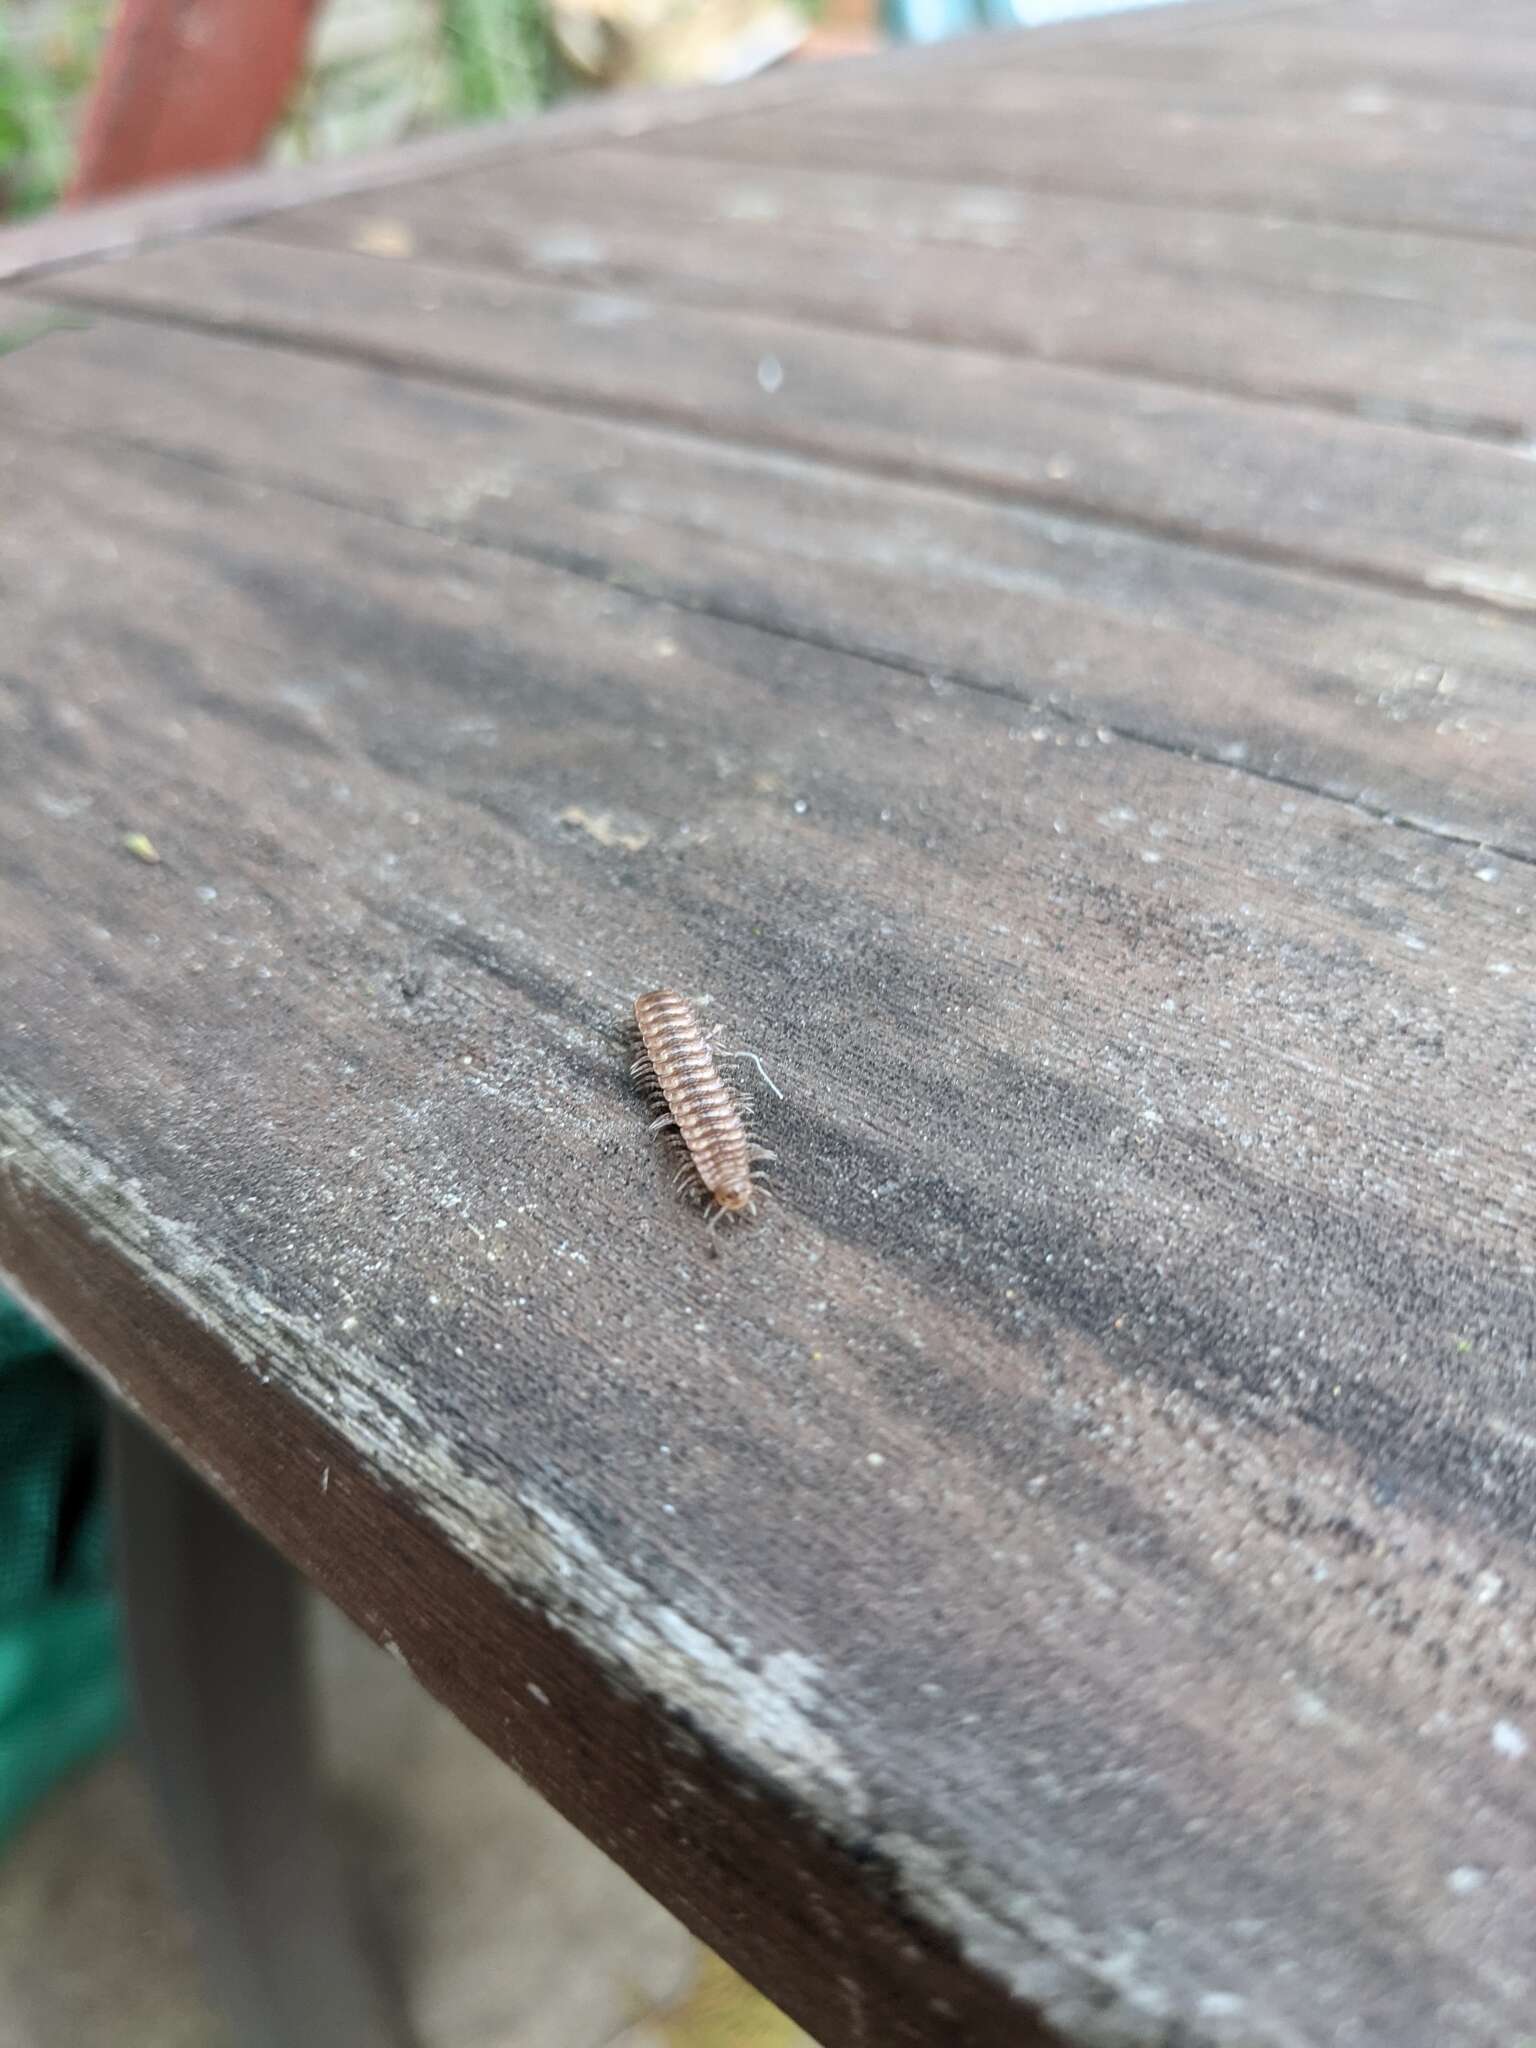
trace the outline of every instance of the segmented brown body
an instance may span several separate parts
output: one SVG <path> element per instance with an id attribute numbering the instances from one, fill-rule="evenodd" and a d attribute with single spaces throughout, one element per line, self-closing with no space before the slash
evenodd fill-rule
<path id="1" fill-rule="evenodd" d="M 652 1128 L 673 1124 L 687 1156 L 681 1178 L 692 1175 L 723 1212 L 750 1211 L 754 1201 L 753 1163 L 755 1155 L 736 1097 L 718 1075 L 715 1059 L 689 1003 L 677 991 L 662 988 L 639 997 L 633 1010 L 642 1048 L 632 1070 L 658 1097 L 663 1111 Z"/>

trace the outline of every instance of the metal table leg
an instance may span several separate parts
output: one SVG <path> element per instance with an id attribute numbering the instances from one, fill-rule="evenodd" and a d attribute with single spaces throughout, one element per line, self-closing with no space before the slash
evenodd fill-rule
<path id="1" fill-rule="evenodd" d="M 407 2024 L 364 1961 L 318 1798 L 303 1645 L 303 1585 L 297 1574 L 134 1419 L 116 1411 L 112 1425 L 116 1545 L 127 1653 L 145 1755 L 183 1889 L 197 1917 L 207 1968 L 240 2048 L 408 2048 Z"/>

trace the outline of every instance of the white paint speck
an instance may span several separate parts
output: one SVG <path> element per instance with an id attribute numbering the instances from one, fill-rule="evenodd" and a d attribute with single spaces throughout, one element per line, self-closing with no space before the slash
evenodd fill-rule
<path id="1" fill-rule="evenodd" d="M 1199 2001 L 1199 2012 L 1201 2017 L 1211 2019 L 1238 2016 L 1246 2010 L 1246 2001 L 1238 1995 L 1225 1992 L 1212 1992 L 1202 1995 Z"/>
<path id="2" fill-rule="evenodd" d="M 535 263 L 555 267 L 575 267 L 595 265 L 607 260 L 608 252 L 606 244 L 588 231 L 579 228 L 549 233 L 534 238 L 530 246 L 530 255 Z"/>
<path id="3" fill-rule="evenodd" d="M 1477 1866 L 1461 1865 L 1450 1871 L 1446 1879 L 1447 1887 L 1454 1895 L 1466 1895 L 1481 1889 L 1487 1881 L 1487 1872 Z"/>
<path id="4" fill-rule="evenodd" d="M 886 1463 L 883 1454 L 876 1452 L 867 1453 L 866 1463 L 872 1468 L 879 1469 Z"/>
<path id="5" fill-rule="evenodd" d="M 538 1704 L 547 1708 L 550 1704 L 549 1696 L 537 1683 L 530 1681 L 526 1685 L 527 1692 Z"/>
<path id="6" fill-rule="evenodd" d="M 1416 952 L 1423 952 L 1427 950 L 1427 942 L 1418 934 L 1410 932 L 1405 932 L 1400 935 L 1401 942 L 1408 950 Z"/>
<path id="7" fill-rule="evenodd" d="M 758 360 L 756 373 L 758 382 L 762 390 L 769 395 L 775 394 L 782 388 L 784 381 L 784 369 L 778 358 L 771 354 L 766 354 Z"/>
<path id="8" fill-rule="evenodd" d="M 1511 1761 L 1519 1761 L 1527 1755 L 1529 1750 L 1529 1741 L 1523 1730 L 1511 1721 L 1502 1719 L 1495 1723 L 1491 1731 L 1490 1741 L 1495 1753 Z"/>
<path id="9" fill-rule="evenodd" d="M 761 188 L 743 186 L 732 188 L 721 194 L 716 203 L 717 215 L 728 220 L 764 222 L 780 218 L 781 208 L 779 201 L 771 191 Z"/>
<path id="10" fill-rule="evenodd" d="M 612 295 L 591 295 L 578 300 L 572 307 L 567 316 L 570 323 L 587 327 L 609 328 L 646 321 L 653 316 L 653 308 L 644 301 Z"/>
<path id="11" fill-rule="evenodd" d="M 1485 883 L 1496 883 L 1500 878 L 1500 871 L 1497 866 L 1489 865 L 1474 870 L 1475 878 Z"/>
<path id="12" fill-rule="evenodd" d="M 1505 960 L 1494 960 L 1489 962 L 1488 971 L 1493 974 L 1500 976 L 1508 976 L 1514 972 L 1513 964 Z"/>

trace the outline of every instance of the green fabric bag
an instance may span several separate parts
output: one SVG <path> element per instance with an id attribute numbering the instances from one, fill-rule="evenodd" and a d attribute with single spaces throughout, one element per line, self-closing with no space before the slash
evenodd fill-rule
<path id="1" fill-rule="evenodd" d="M 55 1780 L 108 1742 L 122 1723 L 124 1706 L 115 1610 L 107 1566 L 107 1521 L 100 1475 L 101 1404 L 96 1392 L 34 1323 L 0 1295 L 0 1846 Z"/>

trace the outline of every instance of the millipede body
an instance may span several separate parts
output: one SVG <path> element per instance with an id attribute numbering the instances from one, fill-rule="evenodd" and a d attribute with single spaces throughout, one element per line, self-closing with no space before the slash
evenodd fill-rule
<path id="1" fill-rule="evenodd" d="M 692 1180 L 721 1213 L 751 1213 L 755 1198 L 753 1164 L 774 1155 L 754 1149 L 737 1098 L 718 1073 L 714 1055 L 686 998 L 664 987 L 637 998 L 633 1009 L 641 1047 L 631 1071 L 654 1095 L 659 1112 L 651 1129 L 674 1128 L 685 1157 L 678 1180 Z"/>

